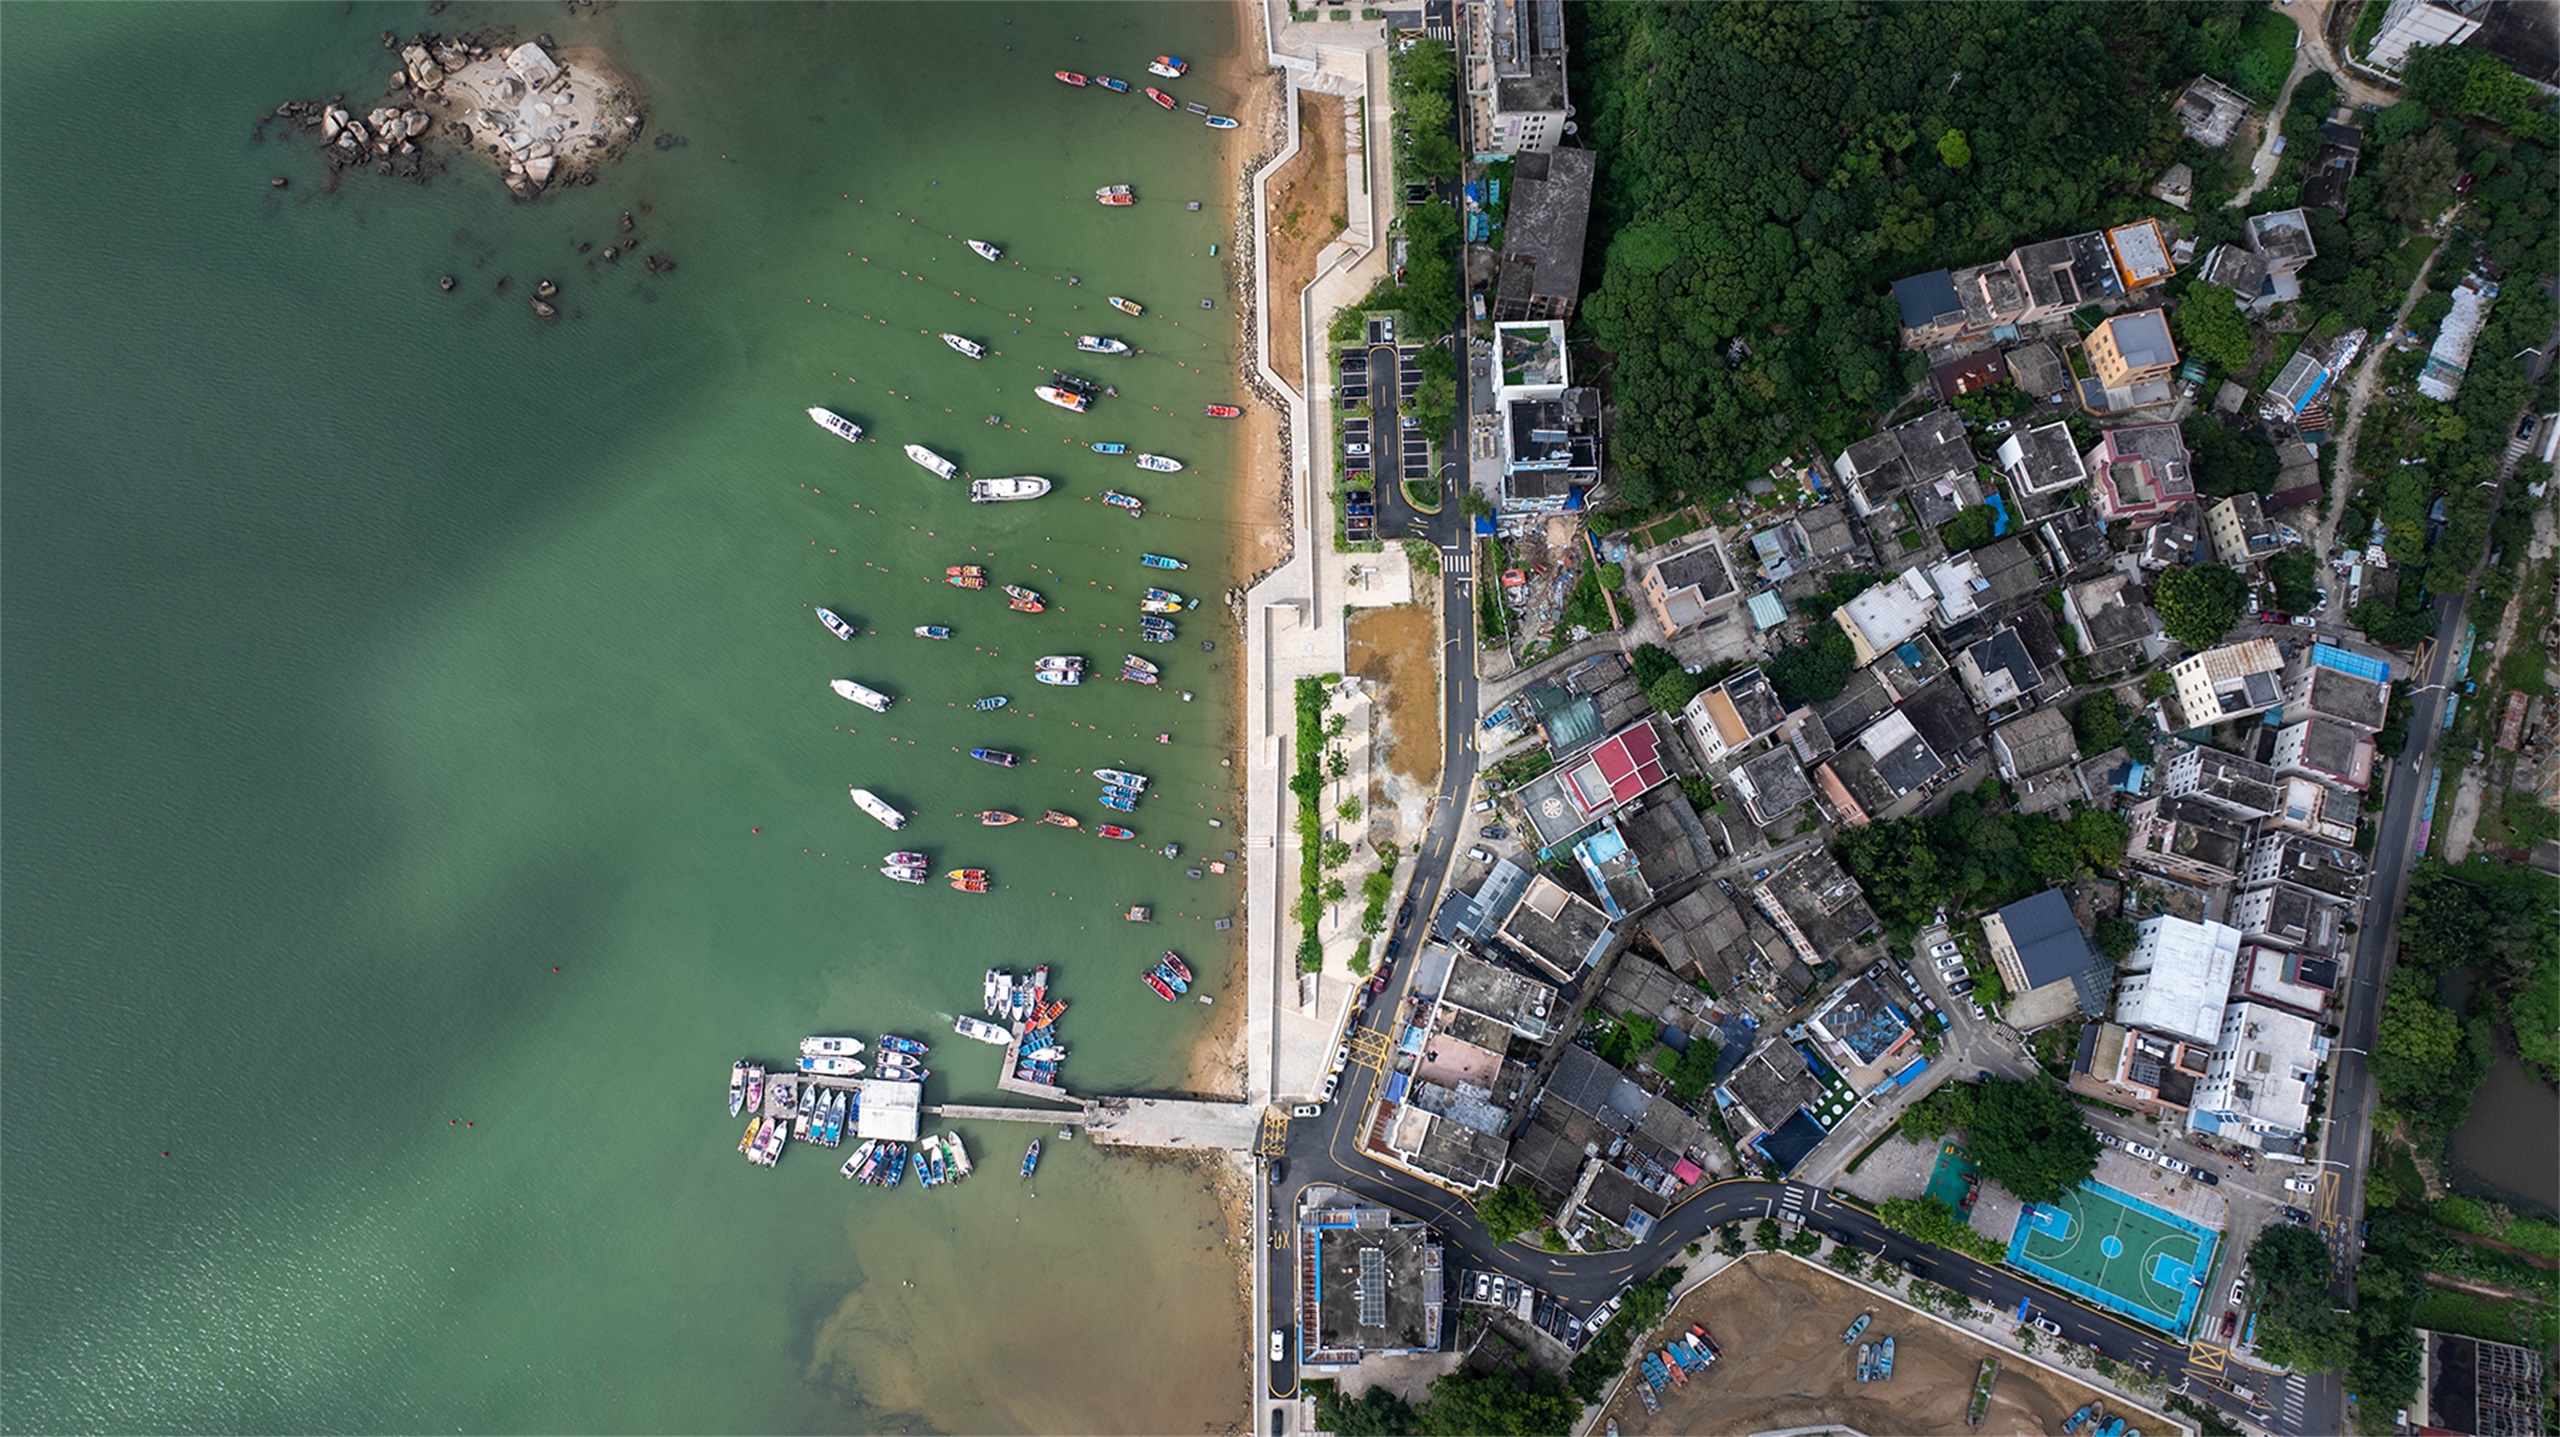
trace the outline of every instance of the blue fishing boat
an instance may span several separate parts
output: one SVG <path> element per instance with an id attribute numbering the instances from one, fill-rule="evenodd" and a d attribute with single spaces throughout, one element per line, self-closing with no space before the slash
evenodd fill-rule
<path id="1" fill-rule="evenodd" d="M 982 698 L 974 702 L 971 707 L 976 711 L 983 712 L 993 711 L 1005 707 L 1009 700 L 1004 696 L 998 695 Z"/>
<path id="2" fill-rule="evenodd" d="M 987 748 L 974 748 L 969 751 L 970 757 L 995 766 L 1010 768 L 1016 764 L 1017 756 L 1009 752 Z"/>
<path id="3" fill-rule="evenodd" d="M 1877 1361 L 1877 1380 L 1890 1380 L 1894 1366 L 1895 1340 L 1891 1337 L 1886 1337 L 1878 1344 Z"/>
<path id="4" fill-rule="evenodd" d="M 1021 1168 L 1021 1177 L 1027 1180 L 1032 1177 L 1039 1161 L 1041 1146 L 1040 1140 L 1035 1139 L 1030 1143 Z"/>
<path id="5" fill-rule="evenodd" d="M 1238 128 L 1239 122 L 1231 117 L 1213 114 L 1207 117 L 1205 122 L 1208 127 L 1221 130 L 1233 130 Z"/>
<path id="6" fill-rule="evenodd" d="M 1126 94 L 1129 89 L 1129 83 L 1106 75 L 1097 74 L 1092 77 L 1092 82 L 1114 93 Z"/>
<path id="7" fill-rule="evenodd" d="M 1129 448 L 1125 443 L 1109 442 L 1094 442 L 1089 445 L 1093 452 L 1104 454 L 1117 455 L 1126 454 Z"/>
<path id="8" fill-rule="evenodd" d="M 1160 962 L 1154 969 L 1155 974 L 1164 981 L 1178 993 L 1188 992 L 1188 981 Z"/>
<path id="9" fill-rule="evenodd" d="M 930 1053 L 929 1045 L 917 1040 L 883 1033 L 878 1040 L 877 1048 L 883 1052 L 894 1052 L 922 1056 Z"/>
<path id="10" fill-rule="evenodd" d="M 940 641 L 948 641 L 952 636 L 952 630 L 946 626 L 932 625 L 916 626 L 913 632 L 917 637 Z"/>
<path id="11" fill-rule="evenodd" d="M 1134 811 L 1135 800 L 1116 791 L 1103 794 L 1099 800 L 1106 808 L 1125 813 Z"/>
<path id="12" fill-rule="evenodd" d="M 1145 567 L 1172 570 L 1185 570 L 1188 566 L 1186 562 L 1173 558 L 1152 553 L 1143 553 L 1140 560 Z"/>

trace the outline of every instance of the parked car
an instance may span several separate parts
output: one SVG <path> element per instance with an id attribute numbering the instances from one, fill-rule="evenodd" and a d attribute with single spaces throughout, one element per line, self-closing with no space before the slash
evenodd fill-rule
<path id="1" fill-rule="evenodd" d="M 2210 1169 L 2200 1167 L 2195 1169 L 2193 1175 L 2200 1181 L 2209 1186 L 2219 1186 L 2221 1179 L 2219 1174 Z"/>
<path id="2" fill-rule="evenodd" d="M 1934 945 L 1930 948 L 1929 953 L 1932 958 L 1943 958 L 1958 954 L 1958 945 L 1951 941 L 1943 941 Z"/>
<path id="3" fill-rule="evenodd" d="M 1963 997 L 1971 993 L 1974 989 L 1974 985 L 1969 978 L 1958 975 L 1949 983 L 1949 992 L 1956 997 Z"/>
<path id="4" fill-rule="evenodd" d="M 2229 1301 L 2235 1308 L 2244 1302 L 2247 1277 L 2245 1270 L 2242 1274 L 2236 1277 L 2232 1287 Z"/>
<path id="5" fill-rule="evenodd" d="M 2159 1155 L 2157 1151 L 2141 1143 L 2128 1141 L 2125 1146 L 2124 1150 L 2133 1156 L 2147 1162 L 2154 1159 Z"/>
<path id="6" fill-rule="evenodd" d="M 1349 1056 L 1348 1042 L 1338 1045 L 1330 1070 L 1335 1073 L 1339 1073 L 1347 1064 Z"/>
<path id="7" fill-rule="evenodd" d="M 2048 1317 L 2040 1313 L 2030 1317 L 2027 1326 L 2048 1336 L 2059 1338 L 2063 1333 L 2058 1324 Z"/>
<path id="8" fill-rule="evenodd" d="M 2123 1144 L 2122 1139 L 2110 1132 L 2100 1131 L 2095 1133 L 2097 1140 L 2104 1146 L 2111 1148 L 2121 1148 Z"/>
<path id="9" fill-rule="evenodd" d="M 2183 1175 L 2190 1174 L 2195 1171 L 2192 1166 L 2184 1161 L 2164 1154 L 2159 1160 L 2160 1165 L 2172 1171 Z"/>
<path id="10" fill-rule="evenodd" d="M 1492 798 L 1486 798 L 1471 806 L 1471 812 L 1480 813 L 1488 812 L 1495 808 L 1496 800 Z"/>
<path id="11" fill-rule="evenodd" d="M 1375 974 L 1369 980 L 1366 986 L 1366 991 L 1373 996 L 1383 992 L 1386 985 L 1386 980 L 1383 974 Z"/>
<path id="12" fill-rule="evenodd" d="M 1469 860 L 1482 863 L 1491 862 L 1493 856 L 1484 848 L 1478 846 L 1467 849 L 1465 855 Z"/>
<path id="13" fill-rule="evenodd" d="M 2317 1188 L 2316 1180 L 2308 1176 L 2287 1177 L 2283 1183 L 2284 1191 L 2307 1194 L 2316 1192 Z"/>
<path id="14" fill-rule="evenodd" d="M 1624 1295 L 1623 1291 L 1604 1302 L 1595 1312 L 1588 1324 L 1588 1331 L 1596 1333 L 1605 1327 L 1612 1319 L 1623 1303 Z"/>
<path id="15" fill-rule="evenodd" d="M 2317 619 L 2308 615 L 2294 616 L 2291 622 L 2293 626 L 2309 629 L 2317 628 Z"/>
<path id="16" fill-rule="evenodd" d="M 2311 1219 L 2310 1213 L 2297 1207 L 2288 1206 L 2282 1209 L 2284 1220 L 2295 1225 L 2304 1225 L 2309 1223 Z"/>
<path id="17" fill-rule="evenodd" d="M 1286 1344 L 1285 1329 L 1274 1328 L 1271 1333 L 1270 1344 L 1270 1360 L 1276 1364 L 1285 1360 Z"/>
<path id="18" fill-rule="evenodd" d="M 1475 1300 L 1482 1302 L 1490 1301 L 1492 1296 L 1493 1278 L 1492 1274 L 1485 1272 L 1476 1273 L 1473 1289 Z"/>
<path id="19" fill-rule="evenodd" d="M 1337 1093 L 1341 1075 L 1337 1072 L 1327 1075 L 1320 1091 L 1319 1099 L 1320 1103 L 1329 1103 Z"/>
<path id="20" fill-rule="evenodd" d="M 2221 1323 L 2221 1337 L 2227 1342 L 2235 1335 L 2239 1318 L 2239 1311 L 2235 1308 L 2226 1310 Z"/>
<path id="21" fill-rule="evenodd" d="M 1989 1021 L 1989 1014 L 1985 1008 L 1978 1000 L 1970 1004 L 1972 1015 L 1978 1020 Z"/>
<path id="22" fill-rule="evenodd" d="M 1993 435 L 2000 435 L 2009 432 L 2013 426 L 2013 420 L 2003 419 L 1994 422 L 1986 428 L 1986 433 Z"/>
<path id="23" fill-rule="evenodd" d="M 1293 1118 L 1308 1119 L 1320 1117 L 1323 1110 L 1321 1106 L 1313 1104 L 1299 1104 L 1291 1107 L 1290 1114 Z"/>
<path id="24" fill-rule="evenodd" d="M 1394 926 L 1400 930 L 1409 923 L 1414 915 L 1416 905 L 1413 899 L 1409 898 L 1398 911 Z"/>
<path id="25" fill-rule="evenodd" d="M 1508 830 L 1506 826 L 1496 823 L 1487 823 L 1480 831 L 1480 837 L 1489 840 L 1498 841 L 1508 838 Z"/>

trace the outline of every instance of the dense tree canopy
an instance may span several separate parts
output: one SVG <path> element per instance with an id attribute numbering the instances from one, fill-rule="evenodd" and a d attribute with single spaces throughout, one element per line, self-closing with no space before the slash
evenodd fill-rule
<path id="1" fill-rule="evenodd" d="M 2369 1065 L 2380 1097 L 2421 1124 L 2441 1133 L 2459 1125 L 2492 1058 L 2485 1023 L 2470 1026 L 2435 998 L 2432 980 L 2416 967 L 2396 969 L 2386 993 Z"/>
<path id="2" fill-rule="evenodd" d="M 1908 817 L 1841 830 L 1834 839 L 1834 852 L 1851 875 L 1859 879 L 1877 913 L 1890 930 L 1906 933 L 1916 930 L 1942 905 L 1956 913 L 2007 904 L 2086 869 L 2112 869 L 2123 854 L 2128 828 L 2122 817 L 2096 809 L 2076 809 L 2067 818 L 1989 810 L 1982 789 L 1955 792 L 1943 814 Z"/>
<path id="3" fill-rule="evenodd" d="M 1741 0 L 1722 5 L 1571 5 L 1575 94 L 1587 143 L 1602 152 L 1591 233 L 1598 247 L 1582 312 L 1592 335 L 1615 356 L 1616 458 L 1629 504 L 1643 509 L 1672 494 L 1719 494 L 1808 439 L 1825 446 L 1866 431 L 1868 412 L 1896 398 L 1904 385 L 1888 282 L 1916 271 L 1995 259 L 2018 244 L 2072 233 L 2132 212 L 2177 142 L 2159 97 L 2191 77 L 2236 8 L 2184 3 L 2106 6 L 1963 3 L 1876 7 Z"/>
<path id="4" fill-rule="evenodd" d="M 2282 463 L 2272 443 L 2260 432 L 2233 429 L 2202 412 L 2190 415 L 2181 425 L 2181 436 L 2189 452 L 2199 493 L 2217 497 L 2248 493 L 2266 494 L 2272 491 Z"/>
<path id="5" fill-rule="evenodd" d="M 1446 1374 L 1432 1381 L 1430 1399 L 1417 1411 L 1414 1432 L 1427 1437 L 1565 1437 L 1583 1407 L 1553 1371 L 1525 1365 L 1511 1372 L 1478 1373 L 1463 1371 Z"/>
<path id="6" fill-rule="evenodd" d="M 2048 1078 L 2023 1082 L 1995 1080 L 1982 1084 L 1968 1132 L 1971 1153 L 1984 1174 L 2027 1202 L 2049 1202 L 2087 1179 L 2094 1171 L 2100 1146 L 2068 1092 Z"/>
<path id="7" fill-rule="evenodd" d="M 2262 1354 L 2275 1362 L 2307 1370 L 2333 1370 L 2345 1366 L 2354 1353 L 2355 1327 L 2351 1317 L 2331 1311 L 2335 1302 L 2328 1290 L 2332 1258 L 2326 1243 L 2308 1227 L 2279 1224 L 2263 1228 L 2250 1247 L 2251 1298 L 2258 1321 L 2258 1345 Z"/>
<path id="8" fill-rule="evenodd" d="M 2247 581 L 2229 567 L 2211 562 L 2166 570 L 2156 582 L 2153 604 L 2166 634 L 2193 650 L 2205 650 L 2220 644 L 2239 618 L 2247 595 Z"/>
<path id="9" fill-rule="evenodd" d="M 2234 293 L 2225 286 L 2201 283 L 2189 286 L 2175 313 L 2175 324 L 2182 349 L 2227 373 L 2246 369 L 2252 356 L 2252 343 L 2247 321 L 2240 311 Z"/>
<path id="10" fill-rule="evenodd" d="M 1534 1193 L 1523 1184 L 1509 1183 L 1495 1188 L 1473 1200 L 1476 1212 L 1494 1242 L 1501 1244 L 1546 1222 L 1545 1211 Z"/>

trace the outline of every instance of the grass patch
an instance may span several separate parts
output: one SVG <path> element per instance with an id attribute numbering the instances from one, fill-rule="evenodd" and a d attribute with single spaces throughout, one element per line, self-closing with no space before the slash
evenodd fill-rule
<path id="1" fill-rule="evenodd" d="M 1302 930 L 1297 959 L 1302 972 L 1320 971 L 1323 954 L 1316 930 L 1322 911 L 1321 885 L 1323 876 L 1321 819 L 1324 683 L 1317 677 L 1300 677 L 1295 684 L 1296 730 L 1295 768 L 1289 785 L 1298 802 L 1296 820 L 1301 846 L 1301 885 L 1294 911 Z"/>
<path id="2" fill-rule="evenodd" d="M 2560 1339 L 2560 1317 L 2552 1309 L 2431 1287 L 2419 1300 L 2412 1315 L 2411 1326 L 2546 1349 Z"/>

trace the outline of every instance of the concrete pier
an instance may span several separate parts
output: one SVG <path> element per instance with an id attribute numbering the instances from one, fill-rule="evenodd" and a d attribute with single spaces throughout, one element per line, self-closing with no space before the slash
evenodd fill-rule
<path id="1" fill-rule="evenodd" d="M 1251 1152 L 1258 1134 L 1264 1110 L 1260 1104 L 1228 1103 L 1137 1098 L 1116 1098 L 1089 1102 L 1084 1127 L 1097 1144 L 1197 1150 Z"/>
<path id="2" fill-rule="evenodd" d="M 925 1105 L 924 1112 L 944 1119 L 1009 1122 L 1076 1127 L 1086 1126 L 1090 1114 L 1081 1106 L 1074 1109 L 1056 1110 L 958 1105 Z"/>

